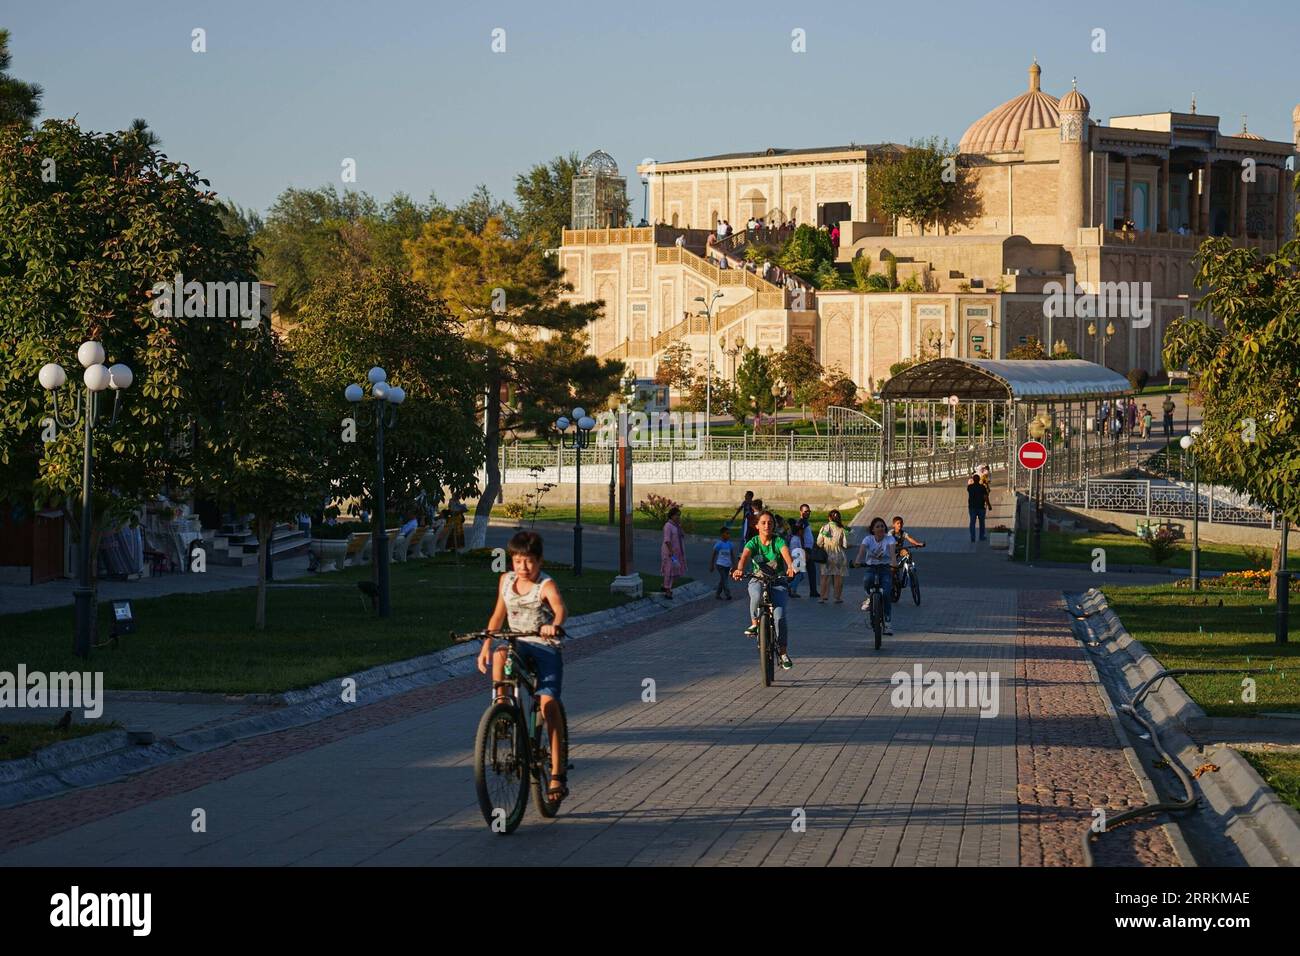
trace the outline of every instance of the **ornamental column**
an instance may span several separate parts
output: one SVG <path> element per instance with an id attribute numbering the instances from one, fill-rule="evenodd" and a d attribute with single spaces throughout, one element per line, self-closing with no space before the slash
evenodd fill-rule
<path id="1" fill-rule="evenodd" d="M 1249 195 L 1249 183 L 1242 178 L 1240 173 L 1233 173 L 1238 181 L 1239 196 L 1236 211 L 1236 235 L 1243 239 L 1247 238 L 1247 215 Z"/>
<path id="2" fill-rule="evenodd" d="M 1159 194 L 1157 231 L 1163 233 L 1168 231 L 1169 210 L 1170 204 L 1169 196 L 1170 186 L 1170 177 L 1169 158 L 1166 154 L 1162 159 L 1159 171 L 1157 188 Z"/>
<path id="3" fill-rule="evenodd" d="M 1132 163 L 1131 156 L 1126 154 L 1124 157 L 1124 193 L 1123 216 L 1125 223 L 1129 222 L 1132 218 Z"/>
<path id="4" fill-rule="evenodd" d="M 1198 234 L 1209 235 L 1210 190 L 1212 177 L 1212 161 L 1207 157 L 1202 164 L 1201 177 L 1201 189 L 1198 222 Z"/>

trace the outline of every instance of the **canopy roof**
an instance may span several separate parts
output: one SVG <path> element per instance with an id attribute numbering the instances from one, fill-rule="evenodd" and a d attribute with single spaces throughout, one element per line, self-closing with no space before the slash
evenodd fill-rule
<path id="1" fill-rule="evenodd" d="M 890 378 L 881 389 L 881 398 L 887 400 L 941 400 L 955 394 L 962 400 L 1079 400 L 1110 397 L 1131 393 L 1133 389 L 1127 379 L 1106 367 L 1084 360 L 995 360 L 942 358 L 915 365 Z"/>

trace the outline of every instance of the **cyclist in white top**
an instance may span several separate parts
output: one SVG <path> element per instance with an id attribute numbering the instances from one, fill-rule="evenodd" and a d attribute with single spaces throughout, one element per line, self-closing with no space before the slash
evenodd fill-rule
<path id="1" fill-rule="evenodd" d="M 854 563 L 862 565 L 865 554 L 866 574 L 863 587 L 870 588 L 873 578 L 883 595 L 884 634 L 892 635 L 890 594 L 892 589 L 892 578 L 897 566 L 895 539 L 887 533 L 887 527 L 883 518 L 878 516 L 871 519 L 868 536 L 860 544 Z M 868 609 L 864 602 L 863 609 Z"/>

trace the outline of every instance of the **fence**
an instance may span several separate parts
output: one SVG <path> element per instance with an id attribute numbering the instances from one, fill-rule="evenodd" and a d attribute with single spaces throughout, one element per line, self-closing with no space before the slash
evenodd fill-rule
<path id="1" fill-rule="evenodd" d="M 1184 485 L 1147 480 L 1115 479 L 1103 478 L 1044 488 L 1046 502 L 1092 510 L 1101 510 L 1140 514 L 1152 517 L 1184 518 L 1190 520 L 1193 516 L 1193 488 Z M 1276 528 L 1276 514 L 1247 500 L 1229 489 L 1215 486 L 1204 486 L 1196 504 L 1200 519 L 1213 523 L 1234 524 Z"/>

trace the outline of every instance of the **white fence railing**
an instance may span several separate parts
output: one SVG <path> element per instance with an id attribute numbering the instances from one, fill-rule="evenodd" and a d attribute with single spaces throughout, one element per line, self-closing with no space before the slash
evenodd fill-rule
<path id="1" fill-rule="evenodd" d="M 1083 481 L 1044 488 L 1044 495 L 1047 502 L 1091 510 L 1100 510 L 1140 514 L 1148 516 L 1192 519 L 1195 500 L 1200 519 L 1215 523 L 1247 525 L 1275 528 L 1277 517 L 1275 513 L 1250 501 L 1232 490 L 1217 486 L 1202 486 L 1197 501 L 1192 486 L 1146 480 L 1091 478 Z"/>

